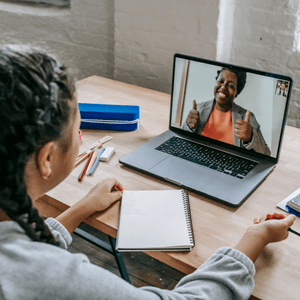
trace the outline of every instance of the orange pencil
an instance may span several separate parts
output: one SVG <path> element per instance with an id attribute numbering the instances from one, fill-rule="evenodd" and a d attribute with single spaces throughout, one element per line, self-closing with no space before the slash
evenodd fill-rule
<path id="1" fill-rule="evenodd" d="M 78 164 L 84 160 L 90 155 L 93 150 L 91 149 L 89 150 L 80 156 L 76 159 L 75 166 L 79 165 Z"/>
<path id="2" fill-rule="evenodd" d="M 93 155 L 94 151 L 94 150 L 89 154 L 89 158 L 84 167 L 78 178 L 78 181 L 81 182 L 86 172 L 88 167 Z"/>

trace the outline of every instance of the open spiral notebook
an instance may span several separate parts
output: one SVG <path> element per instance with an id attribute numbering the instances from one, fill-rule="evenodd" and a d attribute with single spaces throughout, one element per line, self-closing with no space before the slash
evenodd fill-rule
<path id="1" fill-rule="evenodd" d="M 186 191 L 182 190 L 148 190 L 144 191 L 124 191 L 121 203 L 119 225 L 116 246 L 116 250 L 121 251 L 149 251 L 153 250 L 164 251 L 189 251 L 195 246 L 189 201 L 189 197 Z"/>

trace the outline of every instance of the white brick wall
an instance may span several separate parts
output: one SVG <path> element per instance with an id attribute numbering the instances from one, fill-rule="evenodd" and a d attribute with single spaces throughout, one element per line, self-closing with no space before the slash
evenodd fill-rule
<path id="1" fill-rule="evenodd" d="M 300 127 L 300 92 L 298 78 L 300 67 L 300 61 L 299 53 L 293 48 L 298 19 L 298 14 L 300 2 L 292 0 L 291 1 L 271 0 L 235 0 L 234 16 L 233 37 L 230 57 L 229 62 L 250 67 L 293 76 L 294 84 L 287 124 L 294 126 Z"/>
<path id="2" fill-rule="evenodd" d="M 181 1 L 167 0 L 141 0 L 137 1 L 133 0 L 115 0 L 115 67 L 114 78 L 118 80 L 131 83 L 161 91 L 170 93 L 171 89 L 172 65 L 173 54 L 177 52 L 214 59 L 216 55 L 217 23 L 218 17 L 218 1 L 214 0 L 210 1 L 192 0 Z"/>
<path id="3" fill-rule="evenodd" d="M 294 78 L 293 94 L 289 112 L 288 124 L 300 128 L 300 53 L 300 0 L 285 0 L 172 0 L 72 0 L 70 9 L 37 8 L 0 2 L 0 45 L 19 43 L 41 48 L 70 65 L 77 80 L 94 74 L 170 93 L 173 55 L 176 52 L 212 59 L 218 59 L 232 63 L 289 75 Z M 298 45 L 294 42 L 297 31 L 299 38 Z"/>
<path id="4" fill-rule="evenodd" d="M 71 8 L 63 9 L 36 8 L 28 6 L 23 6 L 16 4 L 0 3 L 0 36 L 1 46 L 8 44 L 25 44 L 34 47 L 38 47 L 53 55 L 70 66 L 76 78 L 79 79 L 95 74 L 110 78 L 113 78 L 114 60 L 114 5 L 113 1 L 107 0 L 72 0 L 71 4 Z"/>

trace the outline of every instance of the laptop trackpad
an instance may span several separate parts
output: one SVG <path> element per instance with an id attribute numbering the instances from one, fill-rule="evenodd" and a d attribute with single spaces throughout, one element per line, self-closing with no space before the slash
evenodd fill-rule
<path id="1" fill-rule="evenodd" d="M 173 156 L 170 156 L 165 159 L 150 169 L 153 173 L 165 178 L 167 180 L 174 181 L 185 186 L 199 190 L 203 188 L 218 177 L 218 172 L 196 164 Z"/>

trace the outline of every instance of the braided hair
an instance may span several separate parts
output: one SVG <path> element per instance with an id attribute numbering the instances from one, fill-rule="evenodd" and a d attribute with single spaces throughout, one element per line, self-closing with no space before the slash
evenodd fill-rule
<path id="1" fill-rule="evenodd" d="M 57 245 L 59 244 L 54 238 L 44 220 L 33 205 L 25 184 L 25 167 L 31 155 L 37 155 L 40 149 L 48 142 L 57 140 L 63 152 L 67 150 L 70 144 L 71 133 L 66 134 L 68 125 L 73 114 L 69 101 L 73 100 L 74 86 L 67 75 L 65 67 L 59 64 L 52 58 L 38 50 L 20 51 L 15 51 L 11 49 L 0 49 L 0 131 L 1 135 L 0 146 L 0 208 L 14 221 L 18 223 L 32 240 Z"/>

